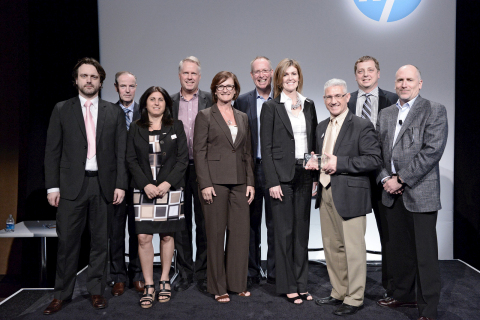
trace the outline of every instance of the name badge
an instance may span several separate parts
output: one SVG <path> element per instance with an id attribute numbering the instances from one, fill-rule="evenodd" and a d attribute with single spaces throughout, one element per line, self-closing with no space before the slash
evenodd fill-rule
<path id="1" fill-rule="evenodd" d="M 176 134 L 172 134 L 174 135 L 171 135 L 171 138 L 172 140 L 177 138 Z"/>

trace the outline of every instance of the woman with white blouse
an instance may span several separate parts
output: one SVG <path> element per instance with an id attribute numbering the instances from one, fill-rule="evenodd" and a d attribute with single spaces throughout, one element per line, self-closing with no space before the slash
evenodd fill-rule
<path id="1" fill-rule="evenodd" d="M 276 290 L 278 294 L 286 294 L 287 300 L 297 305 L 302 304 L 303 300 L 310 301 L 314 300 L 307 290 L 308 270 L 308 244 L 312 190 L 316 189 L 315 173 L 305 170 L 303 166 L 304 154 L 313 151 L 315 147 L 315 131 L 317 124 L 317 118 L 314 102 L 302 95 L 303 79 L 302 71 L 298 62 L 292 59 L 284 59 L 277 66 L 274 75 L 274 99 L 263 103 L 261 114 L 261 149 L 266 181 L 266 187 L 270 194 L 274 224 L 275 244 Z"/>

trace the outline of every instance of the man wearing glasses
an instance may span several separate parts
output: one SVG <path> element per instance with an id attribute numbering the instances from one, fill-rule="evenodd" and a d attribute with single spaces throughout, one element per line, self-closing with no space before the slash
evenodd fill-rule
<path id="1" fill-rule="evenodd" d="M 369 121 L 355 116 L 347 109 L 347 104 L 350 98 L 345 81 L 338 79 L 330 79 L 324 86 L 324 101 L 327 108 L 330 113 L 330 117 L 319 123 L 316 130 L 317 143 L 316 152 L 328 158 L 322 161 L 316 207 L 320 207 L 320 216 L 322 236 L 327 267 L 332 288 L 330 296 L 316 300 L 317 305 L 338 307 L 332 312 L 336 315 L 349 315 L 354 314 L 363 307 L 366 278 L 366 248 L 365 244 L 366 216 L 372 209 L 371 203 L 369 173 L 381 166 L 381 152 L 373 124 Z"/>
<path id="2" fill-rule="evenodd" d="M 258 284 L 264 274 L 261 265 L 261 226 L 263 206 L 263 199 L 265 199 L 265 214 L 267 230 L 267 242 L 268 246 L 267 261 L 267 283 L 275 284 L 275 261 L 274 240 L 273 221 L 269 193 L 265 189 L 265 177 L 262 164 L 261 150 L 259 134 L 260 132 L 260 114 L 263 103 L 274 98 L 271 84 L 273 73 L 270 60 L 264 56 L 258 56 L 250 63 L 251 67 L 250 74 L 255 85 L 255 89 L 238 97 L 234 104 L 235 108 L 247 114 L 252 138 L 252 153 L 255 166 L 255 197 L 250 207 L 250 234 L 249 257 L 247 287 L 249 288 L 254 284 Z"/>
<path id="3" fill-rule="evenodd" d="M 348 108 L 354 114 L 365 119 L 370 120 L 376 127 L 377 118 L 380 111 L 396 103 L 398 96 L 394 93 L 378 88 L 378 81 L 380 74 L 380 69 L 379 62 L 374 57 L 368 56 L 363 56 L 356 61 L 354 67 L 355 79 L 358 85 L 358 90 L 351 93 L 351 97 L 348 103 Z M 372 206 L 376 221 L 382 248 L 382 285 L 385 290 L 385 297 L 391 296 L 394 289 L 392 272 L 387 264 L 389 252 L 385 240 L 388 238 L 387 233 L 388 232 L 385 217 L 385 209 L 381 202 L 383 187 L 375 182 L 375 174 L 371 174 L 370 179 L 371 184 Z"/>

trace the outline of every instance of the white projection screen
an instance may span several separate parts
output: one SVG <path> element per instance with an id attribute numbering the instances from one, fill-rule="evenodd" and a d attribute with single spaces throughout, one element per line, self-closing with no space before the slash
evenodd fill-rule
<path id="1" fill-rule="evenodd" d="M 381 71 L 379 87 L 394 92 L 394 76 L 397 69 L 404 64 L 415 64 L 422 72 L 423 86 L 421 96 L 446 105 L 449 121 L 449 136 L 446 149 L 440 164 L 442 209 L 439 213 L 437 227 L 440 259 L 453 259 L 453 199 L 455 47 L 456 1 L 448 0 L 332 0 L 328 1 L 244 0 L 161 0 L 99 0 L 100 61 L 107 73 L 101 98 L 115 102 L 118 98 L 113 86 L 115 72 L 125 70 L 134 73 L 138 79 L 136 102 L 149 86 L 156 85 L 162 86 L 171 94 L 179 92 L 178 61 L 190 55 L 198 56 L 202 65 L 200 86 L 201 90 L 209 90 L 211 80 L 218 71 L 227 70 L 237 75 L 244 93 L 254 88 L 250 75 L 249 63 L 257 54 L 271 58 L 273 68 L 283 58 L 293 58 L 299 61 L 304 75 L 304 95 L 315 100 L 319 121 L 329 116 L 322 99 L 324 83 L 333 77 L 346 80 L 350 92 L 357 90 L 353 69 L 355 61 L 363 55 L 371 55 L 379 59 Z M 322 248 L 319 213 L 312 208 L 309 248 Z M 367 249 L 380 251 L 380 247 L 374 214 L 369 214 L 367 222 Z M 266 260 L 266 228 L 262 227 L 262 259 Z M 310 252 L 310 259 L 323 259 L 323 252 Z M 368 254 L 368 260 L 382 259 L 379 255 Z"/>

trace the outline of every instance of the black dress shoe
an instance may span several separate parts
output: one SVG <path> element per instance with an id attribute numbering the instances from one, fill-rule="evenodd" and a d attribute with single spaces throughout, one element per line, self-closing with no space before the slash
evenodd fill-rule
<path id="1" fill-rule="evenodd" d="M 205 279 L 201 279 L 203 280 L 198 280 L 197 283 L 198 290 L 203 293 L 207 293 L 207 280 Z"/>
<path id="2" fill-rule="evenodd" d="M 192 284 L 192 280 L 185 278 L 180 278 L 176 283 L 174 286 L 174 290 L 179 292 L 187 290 L 191 285 Z"/>
<path id="3" fill-rule="evenodd" d="M 363 304 L 357 307 L 346 304 L 342 304 L 332 313 L 339 316 L 350 315 L 352 315 L 356 313 L 356 312 L 364 307 L 364 305 Z"/>
<path id="4" fill-rule="evenodd" d="M 339 305 L 343 303 L 343 300 L 339 300 L 332 297 L 333 296 L 327 296 L 329 297 L 322 298 L 315 300 L 315 302 L 316 304 L 321 306 L 326 305 Z"/>
<path id="5" fill-rule="evenodd" d="M 417 308 L 417 302 L 402 302 L 394 299 L 390 297 L 387 298 L 378 300 L 377 303 L 377 305 L 384 307 L 394 308 L 401 307 Z"/>

